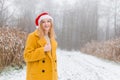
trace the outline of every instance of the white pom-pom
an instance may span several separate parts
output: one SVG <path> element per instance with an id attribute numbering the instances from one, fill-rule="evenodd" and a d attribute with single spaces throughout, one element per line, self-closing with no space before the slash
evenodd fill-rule
<path id="1" fill-rule="evenodd" d="M 39 26 L 36 26 L 36 28 L 37 30 Z"/>

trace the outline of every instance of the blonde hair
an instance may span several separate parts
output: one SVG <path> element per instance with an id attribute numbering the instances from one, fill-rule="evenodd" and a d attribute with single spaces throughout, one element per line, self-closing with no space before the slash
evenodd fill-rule
<path id="1" fill-rule="evenodd" d="M 55 39 L 55 35 L 56 37 L 54 30 L 54 26 L 52 21 L 50 20 L 51 25 L 49 30 L 48 35 L 50 39 Z M 43 27 L 42 24 L 42 22 L 40 22 L 40 24 L 37 30 L 38 30 L 38 32 L 39 38 L 43 38 L 44 36 L 44 31 L 42 27 Z"/>

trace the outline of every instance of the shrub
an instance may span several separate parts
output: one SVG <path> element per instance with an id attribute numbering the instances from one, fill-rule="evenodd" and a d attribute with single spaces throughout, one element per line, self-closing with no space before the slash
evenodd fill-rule
<path id="1" fill-rule="evenodd" d="M 111 60 L 118 62 L 120 61 L 120 38 L 116 39 L 114 39 L 103 42 L 99 42 L 93 41 L 91 43 L 87 43 L 84 47 L 81 48 L 81 51 L 85 53 L 94 55 L 98 57 L 100 57 Z"/>
<path id="2" fill-rule="evenodd" d="M 0 28 L 0 69 L 2 69 L 7 66 L 19 66 L 19 68 L 22 64 L 23 62 L 24 64 L 23 58 L 23 54 L 25 42 L 26 41 L 27 33 L 17 28 L 3 27 L 5 28 Z"/>

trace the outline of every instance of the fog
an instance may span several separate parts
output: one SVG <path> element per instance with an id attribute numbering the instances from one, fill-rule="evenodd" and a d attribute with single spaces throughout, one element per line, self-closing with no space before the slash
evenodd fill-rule
<path id="1" fill-rule="evenodd" d="M 52 1 L 48 0 L 0 0 L 0 2 L 5 1 L 6 1 L 11 4 L 4 3 L 7 4 L 9 6 L 8 11 L 13 14 L 12 17 L 7 20 L 4 24 L 2 23 L 4 18 L 1 18 L 1 23 L 0 21 L 1 26 L 7 25 L 11 26 L 15 26 L 20 28 L 28 32 L 31 32 L 35 30 L 35 26 L 34 21 L 37 15 L 42 12 L 45 11 L 49 12 L 50 14 L 54 19 L 54 23 L 55 31 L 57 36 L 57 40 L 59 44 L 59 47 L 63 49 L 68 49 L 70 50 L 75 49 L 79 50 L 84 44 L 93 40 L 100 41 L 105 41 L 111 39 L 120 37 L 120 0 L 50 0 Z M 4 17 L 8 16 L 10 15 L 6 15 Z M 3 10 L 2 7 L 1 10 Z"/>

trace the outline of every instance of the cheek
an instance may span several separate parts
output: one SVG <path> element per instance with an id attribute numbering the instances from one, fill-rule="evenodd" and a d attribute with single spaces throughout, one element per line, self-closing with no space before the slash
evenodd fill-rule
<path id="1" fill-rule="evenodd" d="M 44 27 L 45 25 L 43 22 L 42 26 Z"/>
<path id="2" fill-rule="evenodd" d="M 48 24 L 51 25 L 51 23 Z"/>
<path id="3" fill-rule="evenodd" d="M 42 28 L 44 31 L 45 28 L 42 24 Z"/>
<path id="4" fill-rule="evenodd" d="M 42 24 L 42 28 L 44 29 L 45 28 L 45 24 Z"/>

